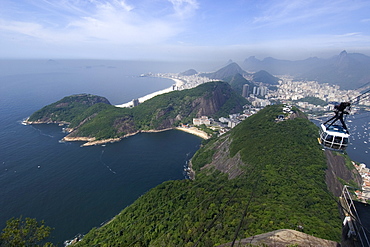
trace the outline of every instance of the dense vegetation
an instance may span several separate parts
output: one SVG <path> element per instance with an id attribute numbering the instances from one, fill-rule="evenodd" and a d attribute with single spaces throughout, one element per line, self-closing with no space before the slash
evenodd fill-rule
<path id="1" fill-rule="evenodd" d="M 87 109 L 96 104 L 106 105 L 110 105 L 109 101 L 106 98 L 98 96 L 87 94 L 79 94 L 66 97 L 56 102 L 46 106 L 32 114 L 28 120 L 32 122 L 34 121 L 51 122 L 72 122 L 82 116 Z M 96 113 L 98 108 L 94 108 Z M 101 106 L 99 107 L 105 107 Z"/>
<path id="2" fill-rule="evenodd" d="M 312 97 L 306 96 L 308 97 L 305 97 L 301 99 L 294 101 L 297 102 L 308 102 L 310 104 L 324 106 L 328 105 L 329 104 L 325 101 L 316 97 Z"/>
<path id="3" fill-rule="evenodd" d="M 35 219 L 29 218 L 22 219 L 22 217 L 17 218 L 13 218 L 9 219 L 6 223 L 6 227 L 0 232 L 0 246 L 7 247 L 35 246 L 40 246 L 49 247 L 54 246 L 52 243 L 43 241 L 49 236 L 52 229 L 49 227 L 44 225 L 43 221 L 39 222 Z"/>
<path id="4" fill-rule="evenodd" d="M 105 226 L 91 230 L 77 246 L 212 246 L 270 231 L 285 228 L 296 229 L 318 237 L 340 241 L 341 223 L 337 206 L 327 189 L 324 179 L 324 172 L 326 168 L 325 158 L 316 141 L 317 128 L 305 118 L 297 118 L 276 123 L 274 119 L 282 113 L 282 106 L 270 106 L 244 121 L 228 133 L 217 139 L 213 139 L 200 149 L 192 160 L 197 172 L 195 180 L 168 181 L 152 189 L 124 210 Z M 227 174 L 222 173 L 211 166 L 203 167 L 218 158 L 213 154 L 226 140 L 230 140 L 230 158 L 239 153 L 244 163 L 243 174 L 233 179 L 228 179 Z"/>
<path id="5" fill-rule="evenodd" d="M 131 134 L 141 130 L 160 130 L 177 126 L 180 122 L 185 123 L 192 123 L 192 118 L 204 115 L 211 117 L 227 116 L 231 113 L 236 113 L 241 111 L 243 105 L 247 103 L 245 99 L 233 91 L 228 83 L 221 82 L 210 82 L 201 85 L 195 88 L 181 91 L 175 91 L 165 94 L 159 95 L 133 108 L 118 108 L 98 100 L 93 104 L 86 103 L 86 100 L 82 100 L 73 96 L 67 97 L 55 103 L 45 107 L 33 114 L 28 121 L 55 122 L 69 122 L 74 131 L 69 135 L 72 137 L 94 137 L 97 139 L 104 139 L 122 137 L 127 134 Z M 93 97 L 89 95 L 80 95 L 80 97 Z"/>

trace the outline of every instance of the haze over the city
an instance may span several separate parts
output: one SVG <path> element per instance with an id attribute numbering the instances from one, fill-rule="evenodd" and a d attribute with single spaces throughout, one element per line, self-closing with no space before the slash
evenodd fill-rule
<path id="1" fill-rule="evenodd" d="M 336 1 L 326 0 L 236 0 L 224 1 L 202 0 L 21 0 L 0 0 L 0 58 L 43 58 L 47 59 L 70 58 L 157 60 L 221 60 L 232 59 L 238 62 L 253 54 L 259 58 L 271 56 L 281 59 L 298 60 L 313 56 L 326 57 L 339 54 L 342 50 L 370 55 L 370 0 L 340 0 Z"/>

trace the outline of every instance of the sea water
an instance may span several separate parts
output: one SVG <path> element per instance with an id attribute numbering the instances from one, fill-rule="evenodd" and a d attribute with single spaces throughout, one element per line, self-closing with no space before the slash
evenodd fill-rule
<path id="1" fill-rule="evenodd" d="M 22 121 L 35 111 L 68 95 L 82 93 L 89 93 L 107 97 L 112 104 L 120 104 L 170 86 L 174 81 L 160 78 L 140 77 L 141 73 L 156 72 L 171 72 L 171 64 L 144 62 L 102 61 L 87 60 L 81 61 L 22 61 L 18 60 L 4 61 L 0 62 L 0 229 L 4 228 L 6 220 L 12 217 L 30 217 L 45 221 L 46 225 L 53 227 L 52 241 L 59 244 L 79 233 L 84 233 L 110 219 L 148 190 L 165 181 L 186 178 L 184 170 L 188 161 L 199 147 L 201 138 L 176 130 L 154 133 L 143 133 L 127 138 L 117 143 L 82 148 L 78 142 L 59 142 L 66 135 L 58 125 L 22 125 Z"/>
<path id="2" fill-rule="evenodd" d="M 161 89 L 167 88 L 174 83 L 170 80 L 161 78 L 141 77 L 140 74 L 162 72 L 180 72 L 193 67 L 168 63 L 148 62 L 86 60 L 38 60 L 0 60 L 0 229 L 4 228 L 6 220 L 12 217 L 31 217 L 40 220 L 45 220 L 45 224 L 55 228 L 52 233 L 53 243 L 61 243 L 79 233 L 83 234 L 107 221 L 147 191 L 166 180 L 185 178 L 184 168 L 200 144 L 201 138 L 179 131 L 169 131 L 157 133 L 143 133 L 125 139 L 120 142 L 103 146 L 80 147 L 81 143 L 59 142 L 65 135 L 60 127 L 53 125 L 39 125 L 25 126 L 21 124 L 24 119 L 40 108 L 71 94 L 89 93 L 107 97 L 112 104 L 121 104 Z M 370 165 L 369 152 L 370 112 L 348 117 L 351 140 L 347 152 L 353 160 Z"/>
<path id="3" fill-rule="evenodd" d="M 352 114 L 347 117 L 345 121 L 350 134 L 349 140 L 349 144 L 345 151 L 349 156 L 353 160 L 360 163 L 365 163 L 370 168 L 370 112 L 363 111 Z M 318 126 L 330 118 L 330 117 L 326 118 L 322 118 L 318 120 L 311 120 Z"/>
<path id="4" fill-rule="evenodd" d="M 346 120 L 350 134 L 350 141 L 349 145 L 346 150 L 348 154 L 353 160 L 357 162 L 364 163 L 370 168 L 370 112 L 363 112 L 361 113 L 348 116 Z"/>

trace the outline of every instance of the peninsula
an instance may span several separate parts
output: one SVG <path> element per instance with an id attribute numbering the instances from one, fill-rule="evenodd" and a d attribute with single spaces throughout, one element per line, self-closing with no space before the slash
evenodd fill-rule
<path id="1" fill-rule="evenodd" d="M 214 81 L 202 84 L 194 88 L 180 91 L 174 91 L 156 96 L 132 108 L 122 108 L 111 105 L 108 100 L 100 96 L 84 94 L 73 95 L 64 98 L 37 111 L 26 120 L 27 124 L 55 123 L 66 125 L 65 131 L 69 133 L 63 140 L 66 141 L 81 141 L 86 142 L 85 146 L 119 141 L 121 139 L 140 132 L 145 132 L 162 131 L 175 128 L 182 123 L 186 124 L 191 123 L 193 118 L 204 116 L 211 116 L 215 117 L 228 116 L 229 114 L 241 112 L 244 106 L 247 102 L 245 98 L 235 92 L 228 83 L 219 81 Z"/>

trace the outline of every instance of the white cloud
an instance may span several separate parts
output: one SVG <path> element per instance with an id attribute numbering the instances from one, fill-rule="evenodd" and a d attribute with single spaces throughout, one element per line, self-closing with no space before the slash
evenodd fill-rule
<path id="1" fill-rule="evenodd" d="M 278 26 L 288 24 L 296 24 L 299 22 L 309 25 L 315 23 L 319 26 L 321 25 L 336 24 L 345 20 L 347 15 L 349 15 L 353 12 L 370 6 L 370 3 L 366 1 L 356 1 L 356 2 L 345 0 L 329 1 L 331 0 L 311 0 L 301 1 L 284 0 L 280 1 L 268 1 L 263 5 L 258 5 L 261 11 L 259 15 L 254 18 L 253 23 L 263 26 L 269 25 L 274 26 Z"/>
<path id="2" fill-rule="evenodd" d="M 175 11 L 175 15 L 176 15 L 181 18 L 186 18 L 194 14 L 195 10 L 199 8 L 199 5 L 197 1 L 195 0 L 169 0 L 172 4 Z"/>
<path id="3" fill-rule="evenodd" d="M 68 44 L 79 42 L 102 42 L 126 45 L 129 44 L 144 44 L 164 42 L 180 32 L 181 21 L 188 15 L 192 14 L 199 4 L 194 0 L 169 0 L 173 7 L 172 12 L 167 14 L 167 16 L 153 17 L 150 14 L 150 9 L 140 12 L 135 12 L 135 6 L 122 0 L 117 0 L 101 1 L 95 0 L 83 1 L 79 0 L 69 1 L 64 0 L 58 1 L 51 1 L 47 0 L 35 1 L 31 0 L 36 8 L 42 11 L 42 18 L 36 18 L 29 13 L 29 20 L 23 15 L 22 20 L 2 20 L 0 24 L 0 36 L 4 31 L 11 32 L 15 35 L 24 35 L 35 38 L 36 40 L 46 42 L 56 42 Z M 50 18 L 46 21 L 45 22 L 45 18 Z"/>

